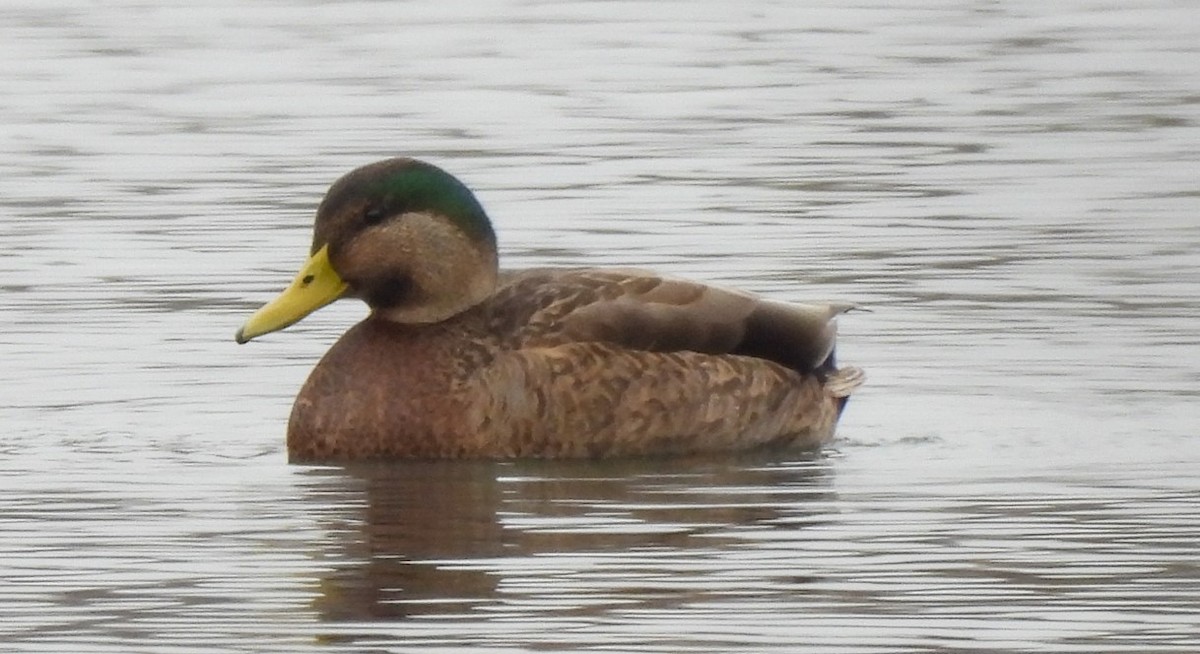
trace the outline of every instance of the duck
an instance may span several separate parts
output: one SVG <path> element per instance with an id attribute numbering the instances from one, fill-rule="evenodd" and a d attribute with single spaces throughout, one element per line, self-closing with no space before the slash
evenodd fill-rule
<path id="1" fill-rule="evenodd" d="M 634 269 L 584 267 L 501 270 L 494 226 L 474 193 L 460 180 L 434 164 L 398 156 L 359 167 L 335 181 L 317 207 L 310 255 L 288 288 L 251 315 L 235 335 L 239 344 L 281 330 L 340 298 L 358 298 L 369 306 L 368 316 L 345 332 L 316 364 L 295 399 L 287 427 L 287 453 L 292 462 L 342 462 L 397 459 L 598 459 L 721 454 L 766 449 L 815 449 L 829 442 L 850 394 L 864 382 L 863 370 L 835 364 L 836 317 L 855 307 L 844 303 L 800 304 L 772 301 L 746 292 Z"/>

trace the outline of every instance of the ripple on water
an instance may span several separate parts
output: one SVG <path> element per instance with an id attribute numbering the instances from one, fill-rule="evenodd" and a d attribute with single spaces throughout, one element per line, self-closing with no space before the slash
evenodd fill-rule
<path id="1" fill-rule="evenodd" d="M 1197 385 L 1196 130 L 1200 126 L 1194 9 L 1162 1 L 1119 7 L 1021 2 L 996 7 L 700 3 L 682 7 L 580 3 L 278 5 L 255 8 L 111 3 L 0 8 L 0 69 L 6 82 L 0 164 L 0 425 L 0 638 L 11 651 L 91 652 L 581 650 L 708 652 L 1197 652 Z M 398 154 L 426 157 L 462 175 L 490 208 L 510 265 L 641 265 L 749 289 L 783 300 L 850 300 L 872 309 L 843 317 L 840 359 L 867 367 L 870 383 L 850 403 L 837 441 L 819 457 L 596 464 L 410 465 L 372 469 L 287 466 L 282 437 L 292 397 L 316 359 L 363 308 L 335 305 L 278 338 L 238 349 L 230 339 L 244 316 L 288 281 L 307 249 L 313 206 L 334 177 L 369 160 Z"/>

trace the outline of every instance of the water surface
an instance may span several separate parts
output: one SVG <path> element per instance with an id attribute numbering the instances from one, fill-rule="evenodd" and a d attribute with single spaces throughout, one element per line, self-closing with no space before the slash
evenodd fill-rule
<path id="1" fill-rule="evenodd" d="M 185 7 L 132 2 L 13 4 L 1 9 L 0 254 L 0 637 L 11 652 L 606 651 L 683 652 L 1195 652 L 1200 645 L 1200 568 L 1193 553 L 1200 536 L 1200 341 L 1193 326 L 1200 289 L 1200 52 L 1195 10 L 1186 3 L 741 3 L 496 2 L 467 9 L 444 3 L 208 2 Z M 494 216 L 507 265 L 636 265 L 749 289 L 782 300 L 845 300 L 870 307 L 842 319 L 841 359 L 867 368 L 870 382 L 850 403 L 837 440 L 821 453 L 643 462 L 424 464 L 342 467 L 288 466 L 282 438 L 291 399 L 316 360 L 364 308 L 343 302 L 278 335 L 238 348 L 231 335 L 247 314 L 287 283 L 308 248 L 311 213 L 328 183 L 351 167 L 398 153 L 429 159 L 463 177 Z"/>

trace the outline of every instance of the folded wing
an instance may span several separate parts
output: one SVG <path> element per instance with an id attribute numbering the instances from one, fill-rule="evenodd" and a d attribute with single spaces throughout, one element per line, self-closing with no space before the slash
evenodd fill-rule
<path id="1" fill-rule="evenodd" d="M 800 372 L 810 372 L 832 364 L 830 358 L 836 341 L 836 316 L 852 308 L 850 304 L 790 304 L 768 301 L 737 291 L 635 271 L 604 271 L 577 272 L 596 292 L 588 297 L 562 298 L 569 307 L 547 307 L 571 339 L 581 341 L 600 341 L 639 350 L 663 352 L 690 351 L 711 354 L 739 354 L 773 361 Z"/>

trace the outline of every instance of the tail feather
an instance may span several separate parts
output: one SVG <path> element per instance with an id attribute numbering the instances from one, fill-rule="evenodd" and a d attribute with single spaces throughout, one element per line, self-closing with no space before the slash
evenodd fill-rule
<path id="1" fill-rule="evenodd" d="M 865 372 L 860 368 L 852 366 L 847 366 L 831 372 L 826 377 L 824 386 L 827 392 L 835 398 L 846 398 L 855 390 L 865 382 Z"/>

